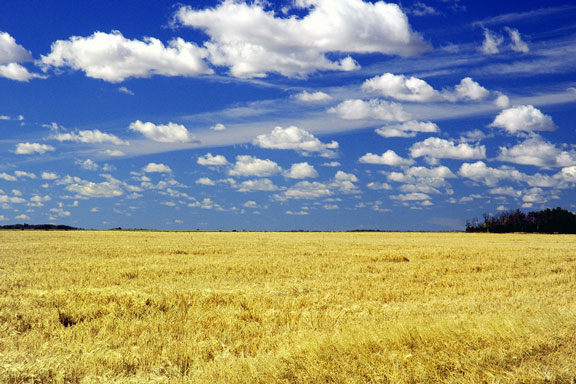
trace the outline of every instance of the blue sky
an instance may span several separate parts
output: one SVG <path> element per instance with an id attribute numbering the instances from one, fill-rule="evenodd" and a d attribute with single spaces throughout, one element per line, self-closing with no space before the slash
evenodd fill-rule
<path id="1" fill-rule="evenodd" d="M 161 229 L 332 230 L 368 229 L 397 230 L 459 230 L 474 216 L 519 208 L 527 211 L 559 206 L 576 211 L 576 8 L 571 1 L 520 1 L 502 2 L 439 0 L 390 2 L 353 0 L 227 1 L 32 1 L 0 3 L 0 223 L 56 223 L 96 229 L 116 227 Z"/>

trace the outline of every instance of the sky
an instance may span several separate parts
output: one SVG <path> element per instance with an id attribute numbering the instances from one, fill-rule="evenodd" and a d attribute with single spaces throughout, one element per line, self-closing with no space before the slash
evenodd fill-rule
<path id="1" fill-rule="evenodd" d="M 576 5 L 571 1 L 505 1 L 426 0 L 393 2 L 353 0 L 218 1 L 114 0 L 30 0 L 0 2 L 0 225 L 53 223 L 93 229 L 132 228 L 179 230 L 350 230 L 357 229 L 447 231 L 463 230 L 467 219 L 514 209 L 532 211 L 559 206 L 576 212 Z"/>

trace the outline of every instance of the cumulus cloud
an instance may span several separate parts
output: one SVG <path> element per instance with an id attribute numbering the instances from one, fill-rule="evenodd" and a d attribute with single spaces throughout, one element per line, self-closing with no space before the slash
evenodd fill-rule
<path id="1" fill-rule="evenodd" d="M 67 190 L 78 194 L 78 197 L 91 198 L 109 198 L 121 196 L 124 194 L 123 183 L 120 181 L 109 176 L 105 175 L 107 181 L 99 183 L 89 181 L 76 177 L 72 177 L 68 176 L 61 181 L 60 184 L 65 184 Z"/>
<path id="2" fill-rule="evenodd" d="M 284 173 L 285 177 L 293 179 L 298 179 L 315 178 L 319 176 L 317 172 L 314 167 L 306 162 L 302 162 L 304 163 L 299 163 L 293 164 L 289 170 Z"/>
<path id="3" fill-rule="evenodd" d="M 281 201 L 293 199 L 314 199 L 333 195 L 332 189 L 327 185 L 323 183 L 317 182 L 301 181 L 289 188 L 280 195 L 275 195 L 274 198 Z"/>
<path id="4" fill-rule="evenodd" d="M 522 105 L 506 109 L 498 115 L 490 126 L 501 128 L 512 134 L 523 132 L 546 131 L 554 131 L 556 127 L 551 117 L 542 113 L 540 110 L 531 105 Z"/>
<path id="5" fill-rule="evenodd" d="M 172 173 L 172 171 L 170 167 L 164 164 L 160 163 L 152 163 L 154 162 L 147 164 L 142 170 L 143 172 L 148 173 Z"/>
<path id="6" fill-rule="evenodd" d="M 211 127 L 210 126 L 210 130 L 215 131 L 219 131 L 217 132 L 224 131 L 228 128 L 223 124 L 219 123 Z"/>
<path id="7" fill-rule="evenodd" d="M 366 101 L 359 99 L 350 99 L 352 100 L 347 100 L 328 110 L 328 112 L 337 114 L 340 118 L 348 120 L 368 119 L 372 119 L 396 122 L 402 122 L 407 120 L 411 117 L 403 110 L 401 105 L 396 103 L 375 99 L 373 99 Z"/>
<path id="8" fill-rule="evenodd" d="M 118 30 L 110 33 L 96 32 L 88 37 L 73 36 L 66 40 L 58 40 L 52 44 L 51 51 L 48 55 L 42 56 L 41 61 L 46 69 L 52 67 L 56 68 L 67 67 L 85 72 L 88 77 L 100 79 L 110 82 L 120 82 L 130 77 L 145 78 L 153 75 L 174 76 L 195 76 L 203 74 L 209 74 L 213 72 L 203 60 L 207 55 L 206 50 L 179 38 L 170 41 L 166 47 L 159 39 L 148 37 L 142 41 L 126 39 Z"/>
<path id="9" fill-rule="evenodd" d="M 27 82 L 32 79 L 37 78 L 44 78 L 46 77 L 38 74 L 30 73 L 27 68 L 26 68 L 20 64 L 16 63 L 8 63 L 10 64 L 0 65 L 0 77 L 2 77 L 17 81 Z"/>
<path id="10" fill-rule="evenodd" d="M 279 189 L 270 179 L 264 178 L 259 179 L 247 180 L 235 185 L 239 192 L 245 192 L 266 191 L 276 191 Z"/>
<path id="11" fill-rule="evenodd" d="M 447 89 L 440 92 L 436 90 L 425 81 L 414 77 L 407 77 L 403 75 L 397 75 L 390 73 L 386 73 L 381 76 L 377 76 L 367 80 L 362 84 L 362 89 L 369 92 L 376 92 L 386 97 L 402 101 L 423 102 L 429 102 L 448 101 L 452 102 L 463 101 L 478 101 L 486 98 L 491 94 L 488 90 L 473 80 L 469 77 L 464 78 L 453 90 Z"/>
<path id="12" fill-rule="evenodd" d="M 200 185 L 211 186 L 215 186 L 216 184 L 214 181 L 207 177 L 203 177 L 198 179 L 197 179 L 195 183 Z"/>
<path id="13" fill-rule="evenodd" d="M 366 185 L 367 187 L 368 188 L 372 190 L 391 190 L 392 188 L 392 186 L 390 184 L 386 183 L 375 182 L 371 182 Z"/>
<path id="14" fill-rule="evenodd" d="M 21 155 L 44 154 L 51 151 L 55 151 L 55 148 L 52 146 L 44 144 L 25 142 L 27 143 L 21 143 L 17 144 L 16 148 L 15 153 Z"/>
<path id="15" fill-rule="evenodd" d="M 17 177 L 8 174 L 4 172 L 2 173 L 0 173 L 0 179 L 2 179 L 6 181 L 17 181 Z"/>
<path id="16" fill-rule="evenodd" d="M 361 157 L 359 160 L 360 163 L 373 164 L 385 165 L 396 166 L 408 166 L 413 164 L 415 160 L 409 159 L 405 159 L 396 154 L 393 150 L 389 150 L 381 155 L 371 154 L 373 153 L 368 153 Z"/>
<path id="17" fill-rule="evenodd" d="M 117 145 L 126 145 L 130 143 L 122 140 L 116 136 L 112 134 L 102 132 L 97 129 L 94 130 L 82 130 L 77 132 L 71 133 L 62 133 L 51 136 L 51 138 L 57 140 L 61 142 L 68 141 L 86 143 L 111 143 Z"/>
<path id="18" fill-rule="evenodd" d="M 528 44 L 522 40 L 520 33 L 517 29 L 509 28 L 510 27 L 505 27 L 505 29 L 508 33 L 511 41 L 510 48 L 514 51 L 524 53 L 528 53 L 530 50 Z"/>
<path id="19" fill-rule="evenodd" d="M 332 96 L 324 92 L 320 91 L 310 93 L 306 91 L 304 91 L 292 96 L 296 99 L 302 102 L 307 102 L 311 103 L 320 102 L 326 102 L 331 100 Z"/>
<path id="20" fill-rule="evenodd" d="M 484 99 L 488 97 L 490 93 L 487 89 L 483 87 L 478 83 L 471 79 L 470 77 L 465 77 L 467 78 L 462 79 L 460 83 L 455 87 L 455 94 L 457 99 L 464 100 L 468 100 L 475 101 Z"/>
<path id="21" fill-rule="evenodd" d="M 309 12 L 303 17 L 278 18 L 273 11 L 266 9 L 266 2 L 250 2 L 226 0 L 215 7 L 199 11 L 189 6 L 181 7 L 174 16 L 175 22 L 185 26 L 201 29 L 209 35 L 210 41 L 204 44 L 214 65 L 229 67 L 232 75 L 236 77 L 263 77 L 272 71 L 287 76 L 303 76 L 319 70 L 354 70 L 358 65 L 350 56 L 335 62 L 327 57 L 326 53 L 380 53 L 392 55 L 412 56 L 427 50 L 428 46 L 417 33 L 412 31 L 407 18 L 398 5 L 381 2 L 372 3 L 356 0 L 315 0 L 297 1 L 293 5 Z M 256 24 L 259 30 L 253 29 Z"/>
<path id="22" fill-rule="evenodd" d="M 421 122 L 412 120 L 402 124 L 394 125 L 390 125 L 386 126 L 376 129 L 376 133 L 383 137 L 389 138 L 390 137 L 402 137 L 406 138 L 411 137 L 415 137 L 417 133 L 435 133 L 439 132 L 439 127 L 435 123 L 429 122 Z"/>
<path id="23" fill-rule="evenodd" d="M 381 76 L 377 76 L 365 81 L 362 86 L 363 90 L 371 92 L 377 92 L 387 97 L 403 101 L 411 101 L 424 102 L 437 101 L 441 99 L 441 95 L 425 81 L 414 77 L 407 77 L 403 75 L 395 75 L 391 73 L 386 73 Z"/>
<path id="24" fill-rule="evenodd" d="M 208 166 L 223 166 L 228 165 L 228 162 L 226 158 L 222 155 L 213 155 L 210 153 L 208 153 L 204 156 L 202 156 L 198 158 L 197 162 L 199 165 Z"/>
<path id="25" fill-rule="evenodd" d="M 9 34 L 5 32 L 0 32 L 0 64 L 5 64 L 9 63 L 26 61 L 32 59 L 31 54 L 25 48 L 18 44 L 17 44 L 15 39 Z"/>
<path id="26" fill-rule="evenodd" d="M 541 137 L 537 136 L 528 139 L 521 143 L 509 148 L 504 147 L 500 147 L 500 153 L 497 160 L 525 165 L 532 165 L 545 168 L 556 167 L 564 167 L 576 165 L 576 151 L 573 150 L 569 151 L 563 150 L 557 147 L 552 143 L 544 141 Z"/>
<path id="27" fill-rule="evenodd" d="M 495 92 L 497 96 L 495 100 L 494 99 L 494 104 L 500 108 L 503 109 L 509 108 L 511 104 L 510 100 L 508 96 L 499 92 Z"/>
<path id="28" fill-rule="evenodd" d="M 149 122 L 145 123 L 139 120 L 138 120 L 130 124 L 129 129 L 135 131 L 142 133 L 146 137 L 155 141 L 165 143 L 188 142 L 192 140 L 192 137 L 186 127 L 182 125 L 170 122 L 166 125 L 159 125 Z"/>
<path id="29" fill-rule="evenodd" d="M 571 167 L 566 167 L 561 170 L 557 176 L 558 177 L 567 182 L 574 183 L 576 183 L 576 166 L 569 166 Z"/>
<path id="30" fill-rule="evenodd" d="M 485 146 L 479 145 L 473 146 L 469 144 L 465 143 L 456 144 L 454 141 L 437 138 L 429 138 L 423 141 L 413 144 L 410 150 L 411 156 L 414 158 L 425 156 L 435 159 L 447 158 L 448 159 L 481 159 L 486 157 L 486 150 Z"/>
<path id="31" fill-rule="evenodd" d="M 58 175 L 56 173 L 50 172 L 42 172 L 41 177 L 44 180 L 53 180 L 58 179 Z"/>
<path id="32" fill-rule="evenodd" d="M 335 141 L 328 143 L 323 143 L 312 134 L 305 130 L 294 126 L 286 128 L 275 127 L 271 133 L 257 136 L 252 143 L 260 148 L 294 150 L 307 154 L 314 153 L 318 153 L 324 156 L 330 157 L 335 155 L 334 150 L 338 148 L 339 144 Z"/>
<path id="33" fill-rule="evenodd" d="M 391 199 L 403 201 L 415 201 L 430 200 L 431 198 L 430 196 L 424 193 L 416 192 L 412 193 L 395 195 L 390 196 Z"/>
<path id="34" fill-rule="evenodd" d="M 517 183 L 524 183 L 533 187 L 563 187 L 560 182 L 562 178 L 558 175 L 553 176 L 544 175 L 539 173 L 532 175 L 525 174 L 510 166 L 502 166 L 498 168 L 488 167 L 482 160 L 474 163 L 464 163 L 458 172 L 460 176 L 482 183 L 490 187 L 494 187 L 502 181 L 511 181 Z"/>
<path id="35" fill-rule="evenodd" d="M 484 29 L 484 41 L 481 50 L 484 54 L 490 55 L 499 53 L 500 51 L 499 47 L 504 41 L 503 37 L 487 29 Z"/>
<path id="36" fill-rule="evenodd" d="M 251 176 L 262 177 L 266 177 L 276 175 L 282 171 L 281 167 L 276 163 L 268 159 L 260 159 L 247 155 L 236 156 L 236 162 L 233 167 L 233 168 L 229 170 L 229 176 L 238 176 L 247 177 Z"/>

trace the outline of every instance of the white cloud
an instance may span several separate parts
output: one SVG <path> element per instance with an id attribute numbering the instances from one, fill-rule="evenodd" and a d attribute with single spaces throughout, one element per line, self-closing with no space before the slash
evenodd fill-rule
<path id="1" fill-rule="evenodd" d="M 341 163 L 337 161 L 331 161 L 333 162 L 329 162 L 321 164 L 321 166 L 328 167 L 337 167 L 341 166 Z"/>
<path id="2" fill-rule="evenodd" d="M 15 219 L 20 220 L 29 220 L 31 219 L 30 216 L 29 216 L 25 214 L 22 214 L 17 216 L 16 215 Z"/>
<path id="3" fill-rule="evenodd" d="M 494 99 L 494 104 L 500 108 L 503 109 L 509 108 L 511 104 L 510 100 L 508 96 L 499 92 L 495 92 L 497 96 L 495 100 Z"/>
<path id="4" fill-rule="evenodd" d="M 246 177 L 251 176 L 264 177 L 276 175 L 282 171 L 281 167 L 276 163 L 268 159 L 259 159 L 248 155 L 236 156 L 236 162 L 233 168 L 229 170 L 229 176 L 241 176 Z"/>
<path id="5" fill-rule="evenodd" d="M 94 143 L 98 144 L 103 143 L 111 143 L 117 145 L 126 145 L 129 143 L 122 140 L 116 136 L 112 134 L 104 133 L 97 129 L 93 130 L 82 130 L 77 132 L 71 133 L 61 133 L 50 137 L 61 142 L 68 141 L 86 143 Z"/>
<path id="6" fill-rule="evenodd" d="M 122 183 L 115 179 L 109 177 L 108 181 L 97 183 L 88 181 L 75 177 L 68 177 L 61 183 L 67 184 L 66 188 L 68 191 L 77 193 L 79 196 L 93 198 L 109 198 L 121 196 L 123 195 Z"/>
<path id="7" fill-rule="evenodd" d="M 27 82 L 32 79 L 37 78 L 45 78 L 44 76 L 36 74 L 31 73 L 23 66 L 17 63 L 8 63 L 10 64 L 0 65 L 0 77 L 2 77 L 17 81 Z"/>
<path id="8" fill-rule="evenodd" d="M 392 189 L 392 185 L 385 183 L 371 182 L 366 185 L 367 187 L 368 188 L 372 190 L 390 190 Z"/>
<path id="9" fill-rule="evenodd" d="M 486 147 L 479 145 L 475 146 L 465 143 L 455 144 L 454 141 L 437 138 L 429 138 L 423 141 L 413 144 L 410 150 L 411 156 L 414 158 L 425 156 L 436 159 L 444 158 L 451 159 L 480 159 L 486 157 Z"/>
<path id="10" fill-rule="evenodd" d="M 123 86 L 118 88 L 118 91 L 125 94 L 133 96 L 135 95 L 135 93 L 126 87 Z"/>
<path id="11" fill-rule="evenodd" d="M 571 167 L 566 167 L 562 169 L 559 173 L 559 177 L 568 182 L 572 183 L 576 183 L 576 166 L 569 166 Z"/>
<path id="12" fill-rule="evenodd" d="M 361 157 L 359 160 L 360 163 L 373 164 L 385 165 L 394 166 L 408 166 L 413 164 L 415 160 L 409 159 L 405 159 L 396 154 L 393 150 L 389 150 L 381 155 L 371 154 L 373 153 L 368 153 Z"/>
<path id="13" fill-rule="evenodd" d="M 421 2 L 416 2 L 409 11 L 409 12 L 415 16 L 439 15 L 441 13 L 436 10 L 436 9 Z"/>
<path id="14" fill-rule="evenodd" d="M 279 189 L 270 179 L 264 178 L 248 180 L 234 186 L 241 192 L 268 191 L 276 191 Z"/>
<path id="15" fill-rule="evenodd" d="M 403 201 L 415 201 L 430 200 L 431 198 L 430 196 L 424 193 L 415 192 L 413 193 L 394 195 L 390 196 L 391 199 Z"/>
<path id="16" fill-rule="evenodd" d="M 170 167 L 164 164 L 160 163 L 148 163 L 142 170 L 143 172 L 148 173 L 171 173 L 172 171 Z"/>
<path id="17" fill-rule="evenodd" d="M 15 176 L 7 174 L 8 173 L 2 172 L 4 173 L 0 173 L 0 179 L 2 179 L 6 181 L 17 181 L 17 178 Z"/>
<path id="18" fill-rule="evenodd" d="M 557 167 L 566 167 L 576 165 L 576 150 L 567 151 L 563 150 L 537 136 L 537 137 L 530 138 L 521 143 L 509 148 L 504 147 L 500 147 L 500 153 L 497 159 L 501 161 L 509 162 L 518 164 L 539 166 L 544 168 Z"/>
<path id="19" fill-rule="evenodd" d="M 24 177 L 32 179 L 36 179 L 36 175 L 33 173 L 22 171 L 15 171 L 14 173 L 16 177 L 20 178 L 24 178 Z"/>
<path id="20" fill-rule="evenodd" d="M 56 173 L 50 172 L 42 172 L 41 177 L 44 180 L 53 180 L 58 179 L 58 175 Z"/>
<path id="21" fill-rule="evenodd" d="M 511 40 L 510 48 L 514 51 L 524 53 L 528 53 L 530 50 L 527 43 L 523 41 L 520 34 L 518 30 L 513 28 L 505 27 L 505 29 L 508 33 Z"/>
<path id="22" fill-rule="evenodd" d="M 114 157 L 118 157 L 125 156 L 125 153 L 119 150 L 113 150 L 107 149 L 104 153 L 109 156 Z"/>
<path id="23" fill-rule="evenodd" d="M 195 183 L 200 185 L 211 186 L 215 186 L 216 184 L 214 181 L 207 177 L 203 177 L 198 179 L 197 179 Z"/>
<path id="24" fill-rule="evenodd" d="M 16 148 L 15 153 L 20 155 L 43 154 L 50 151 L 55 151 L 55 148 L 52 146 L 44 144 L 25 142 L 27 143 L 21 143 L 17 144 Z"/>
<path id="25" fill-rule="evenodd" d="M 462 79 L 460 83 L 455 88 L 455 94 L 458 99 L 465 100 L 470 100 L 475 101 L 484 99 L 488 97 L 490 93 L 487 89 L 483 87 L 478 83 L 471 79 L 470 77 L 465 77 L 467 78 Z"/>
<path id="26" fill-rule="evenodd" d="M 338 148 L 339 144 L 335 141 L 328 143 L 323 143 L 312 134 L 305 130 L 294 126 L 286 128 L 275 127 L 271 133 L 259 135 L 254 139 L 253 144 L 262 148 L 275 149 L 294 150 L 305 153 L 318 153 L 324 156 L 331 157 L 335 155 L 334 150 Z"/>
<path id="27" fill-rule="evenodd" d="M 388 181 L 391 181 L 415 186 L 415 188 L 409 189 L 406 187 L 402 188 L 407 191 L 433 192 L 431 189 L 427 189 L 424 187 L 439 188 L 446 188 L 446 194 L 450 194 L 450 186 L 446 181 L 446 179 L 456 178 L 456 175 L 448 168 L 444 166 L 439 166 L 434 168 L 418 167 L 412 167 L 407 169 L 402 172 L 391 172 L 387 174 Z"/>
<path id="28" fill-rule="evenodd" d="M 227 130 L 227 128 L 224 124 L 218 123 L 211 127 L 210 126 L 210 130 L 214 131 L 218 131 L 218 132 Z"/>
<path id="29" fill-rule="evenodd" d="M 110 33 L 96 32 L 88 37 L 73 36 L 68 40 L 58 40 L 52 44 L 51 51 L 48 55 L 42 56 L 41 61 L 46 68 L 55 67 L 55 68 L 66 67 L 84 71 L 88 77 L 100 79 L 111 82 L 120 82 L 131 77 L 149 77 L 153 75 L 174 76 L 194 76 L 213 73 L 203 60 L 207 54 L 206 50 L 184 40 L 180 38 L 172 39 L 166 47 L 159 39 L 148 37 L 142 40 L 128 40 L 117 30 Z"/>
<path id="30" fill-rule="evenodd" d="M 326 102 L 331 100 L 332 96 L 324 92 L 320 91 L 310 93 L 306 91 L 304 91 L 294 95 L 293 97 L 300 101 L 305 102 L 309 102 L 313 103 L 318 102 Z"/>
<path id="31" fill-rule="evenodd" d="M 372 119 L 397 122 L 405 121 L 409 119 L 409 115 L 403 110 L 400 104 L 374 99 L 366 101 L 359 99 L 350 99 L 352 100 L 347 100 L 328 110 L 328 112 L 337 114 L 340 118 L 348 120 L 368 119 Z"/>
<path id="32" fill-rule="evenodd" d="M 478 182 L 482 182 L 488 186 L 495 186 L 502 180 L 507 180 L 520 181 L 524 178 L 523 174 L 514 168 L 508 167 L 493 168 L 489 167 L 482 161 L 478 161 L 474 163 L 463 163 L 458 173 L 461 176 Z"/>
<path id="33" fill-rule="evenodd" d="M 295 211 L 287 210 L 285 213 L 288 215 L 301 216 L 305 216 L 309 214 L 309 212 L 303 210 L 299 211 Z"/>
<path id="34" fill-rule="evenodd" d="M 185 126 L 170 122 L 166 125 L 159 125 L 149 122 L 145 123 L 139 120 L 138 120 L 130 124 L 129 129 L 141 133 L 148 138 L 158 142 L 169 143 L 184 142 L 188 142 L 193 139 Z"/>
<path id="35" fill-rule="evenodd" d="M 208 153 L 204 156 L 202 156 L 198 158 L 197 162 L 199 165 L 206 166 L 223 166 L 228 165 L 228 162 L 226 158 L 222 155 L 213 155 L 210 153 Z"/>
<path id="36" fill-rule="evenodd" d="M 299 163 L 293 164 L 289 170 L 284 173 L 285 177 L 293 179 L 298 179 L 315 178 L 319 176 L 317 172 L 314 167 L 306 162 L 302 162 L 304 163 Z"/>
<path id="37" fill-rule="evenodd" d="M 417 133 L 421 132 L 428 133 L 435 133 L 439 132 L 439 128 L 435 123 L 429 122 L 421 122 L 412 120 L 402 124 L 385 126 L 380 128 L 376 129 L 376 133 L 383 137 L 415 137 Z"/>
<path id="38" fill-rule="evenodd" d="M 478 101 L 486 98 L 491 94 L 488 90 L 473 80 L 469 77 L 463 78 L 459 84 L 455 86 L 453 90 L 447 89 L 441 92 L 437 91 L 425 81 L 414 77 L 407 77 L 403 75 L 397 75 L 390 73 L 385 73 L 384 75 L 375 77 L 367 80 L 362 84 L 362 89 L 366 91 L 379 93 L 385 97 L 391 98 L 402 101 L 423 102 L 429 102 L 448 101 L 452 102 L 463 101 Z"/>
<path id="39" fill-rule="evenodd" d="M 31 54 L 25 48 L 20 45 L 16 43 L 15 39 L 9 34 L 5 32 L 0 32 L 0 64 L 5 64 L 9 63 L 26 61 L 32 59 Z"/>
<path id="40" fill-rule="evenodd" d="M 363 91 L 378 92 L 384 96 L 403 101 L 413 101 L 422 102 L 437 101 L 441 99 L 441 95 L 425 81 L 414 77 L 407 77 L 403 75 L 395 75 L 391 73 L 386 73 L 381 76 L 377 76 L 365 81 L 362 86 Z"/>
<path id="41" fill-rule="evenodd" d="M 488 54 L 490 55 L 499 53 L 500 51 L 499 47 L 504 41 L 503 37 L 487 29 L 484 29 L 484 41 L 481 50 L 484 54 Z"/>
<path id="42" fill-rule="evenodd" d="M 542 113 L 540 110 L 531 105 L 522 105 L 506 109 L 498 115 L 490 126 L 501 128 L 512 134 L 520 132 L 549 131 L 554 131 L 556 127 L 551 117 Z"/>
<path id="43" fill-rule="evenodd" d="M 303 182 L 299 182 L 285 191 L 280 195 L 273 196 L 278 200 L 282 201 L 292 199 L 313 199 L 330 196 L 334 193 L 333 192 L 330 187 L 323 183 L 317 182 L 301 181 Z"/>
<path id="44" fill-rule="evenodd" d="M 182 7 L 175 13 L 175 21 L 183 25 L 204 30 L 210 37 L 210 41 L 205 43 L 212 63 L 218 66 L 228 66 L 232 75 L 236 77 L 263 77 L 271 71 L 287 76 L 303 76 L 319 70 L 352 70 L 359 67 L 352 58 L 347 57 L 338 62 L 332 61 L 325 54 L 330 52 L 351 53 L 379 53 L 406 56 L 415 55 L 429 48 L 420 36 L 412 31 L 407 18 L 398 5 L 381 2 L 372 3 L 359 0 L 308 0 L 295 2 L 293 6 L 305 9 L 309 13 L 302 17 L 280 18 L 266 8 L 266 2 L 250 2 L 226 0 L 214 8 L 198 10 L 188 6 Z M 257 32 L 253 26 L 258 26 Z"/>

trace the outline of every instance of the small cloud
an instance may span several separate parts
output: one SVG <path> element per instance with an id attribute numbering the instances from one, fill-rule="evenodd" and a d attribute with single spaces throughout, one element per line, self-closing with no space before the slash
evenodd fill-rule
<path id="1" fill-rule="evenodd" d="M 135 95 L 133 91 L 124 86 L 118 88 L 118 91 L 125 94 L 133 96 Z"/>
<path id="2" fill-rule="evenodd" d="M 15 217 L 15 219 L 20 220 L 30 220 L 30 216 L 29 216 L 25 214 L 21 214 L 21 215 Z"/>
<path id="3" fill-rule="evenodd" d="M 15 153 L 21 155 L 44 154 L 50 151 L 55 151 L 55 148 L 52 146 L 44 144 L 25 142 L 27 143 L 21 143 L 17 144 L 16 148 Z"/>
<path id="4" fill-rule="evenodd" d="M 215 131 L 223 131 L 227 130 L 227 128 L 224 124 L 218 123 L 211 127 L 210 126 L 210 130 Z"/>
<path id="5" fill-rule="evenodd" d="M 523 105 L 506 109 L 498 115 L 490 126 L 501 128 L 512 134 L 516 134 L 520 132 L 549 131 L 554 131 L 556 127 L 551 117 L 542 113 L 540 110 L 531 105 Z"/>
<path id="6" fill-rule="evenodd" d="M 317 153 L 326 157 L 333 157 L 337 154 L 333 151 L 339 148 L 339 143 L 335 141 L 328 143 L 323 143 L 311 133 L 305 130 L 295 126 L 285 128 L 279 127 L 275 127 L 271 133 L 259 135 L 253 140 L 253 144 L 261 148 L 271 149 L 292 150 L 307 154 Z"/>
<path id="7" fill-rule="evenodd" d="M 164 164 L 159 163 L 149 163 L 147 166 L 142 169 L 143 172 L 148 173 L 172 173 L 172 171 L 170 167 Z"/>
<path id="8" fill-rule="evenodd" d="M 119 150 L 106 150 L 104 153 L 109 156 L 114 157 L 119 157 L 127 155 L 123 152 Z"/>
<path id="9" fill-rule="evenodd" d="M 487 29 L 484 29 L 484 41 L 482 47 L 480 48 L 483 53 L 489 55 L 496 54 L 500 52 L 499 46 L 503 43 L 504 39 L 503 37 Z"/>
<path id="10" fill-rule="evenodd" d="M 198 179 L 197 179 L 195 183 L 200 185 L 211 186 L 215 186 L 216 184 L 214 181 L 207 177 L 203 177 Z"/>
<path id="11" fill-rule="evenodd" d="M 522 40 L 521 36 L 518 30 L 507 27 L 503 28 L 507 31 L 511 40 L 510 48 L 514 51 L 516 52 L 527 53 L 530 51 L 528 44 Z"/>
<path id="12" fill-rule="evenodd" d="M 233 168 L 229 170 L 229 176 L 251 176 L 264 177 L 276 175 L 282 171 L 281 167 L 273 161 L 268 159 L 261 159 L 246 155 L 236 157 L 236 162 Z"/>
<path id="13" fill-rule="evenodd" d="M 140 132 L 146 137 L 157 142 L 167 143 L 186 142 L 190 142 L 193 138 L 185 126 L 170 122 L 165 125 L 159 125 L 149 122 L 143 122 L 138 120 L 130 124 L 129 128 L 130 130 Z"/>
<path id="14" fill-rule="evenodd" d="M 204 156 L 202 156 L 198 158 L 197 162 L 199 165 L 206 166 L 224 166 L 229 164 L 226 158 L 222 155 L 213 155 L 210 153 L 208 153 Z"/>
<path id="15" fill-rule="evenodd" d="M 314 167 L 306 162 L 302 162 L 304 163 L 299 163 L 293 164 L 289 170 L 284 173 L 285 177 L 292 179 L 298 179 L 315 178 L 319 176 L 317 171 L 314 168 Z"/>
<path id="16" fill-rule="evenodd" d="M 294 98 L 302 102 L 309 102 L 313 103 L 320 102 L 326 102 L 332 100 L 332 96 L 324 92 L 320 91 L 310 93 L 306 91 L 303 91 L 303 92 L 293 95 Z"/>
<path id="17" fill-rule="evenodd" d="M 299 211 L 293 211 L 289 210 L 285 212 L 287 213 L 285 214 L 289 215 L 300 216 L 304 216 L 309 214 L 308 212 L 303 210 Z"/>

